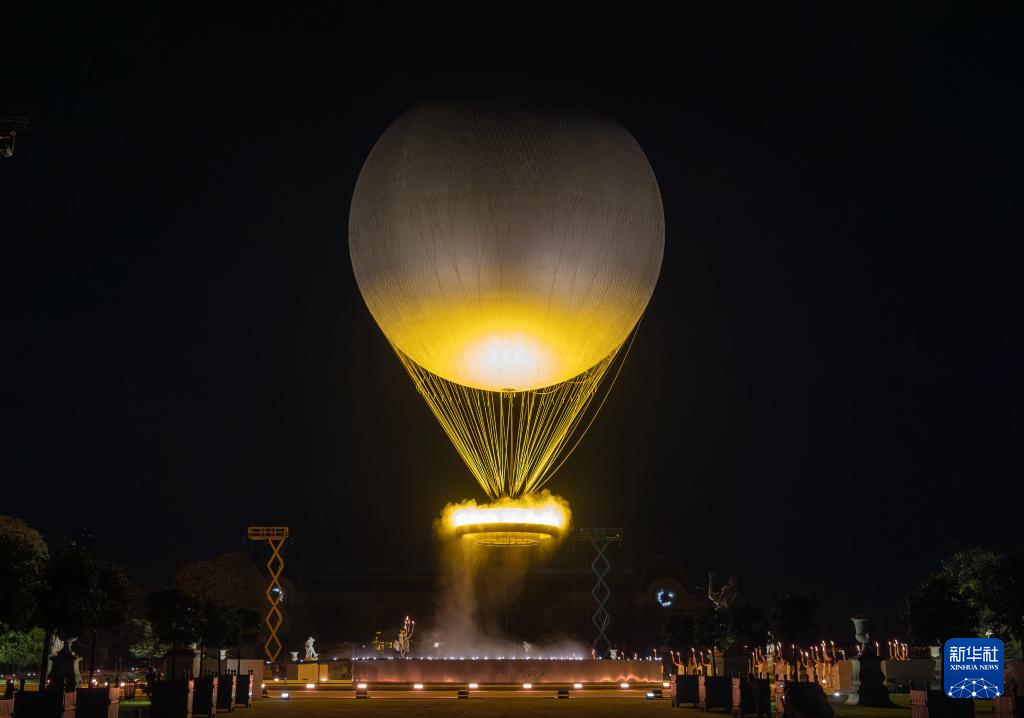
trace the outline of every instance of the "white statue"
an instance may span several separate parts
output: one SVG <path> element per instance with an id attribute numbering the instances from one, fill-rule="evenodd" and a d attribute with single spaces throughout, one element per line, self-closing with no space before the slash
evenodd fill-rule
<path id="1" fill-rule="evenodd" d="M 69 652 L 73 652 L 73 645 L 77 640 L 77 636 L 71 637 L 66 641 L 64 641 L 54 632 L 51 642 L 51 647 L 50 656 L 54 656 L 61 652 L 66 647 Z"/>
<path id="2" fill-rule="evenodd" d="M 309 660 L 314 661 L 318 659 L 318 655 L 314 649 L 315 640 L 311 635 L 306 641 L 304 645 L 305 649 L 305 660 Z"/>
<path id="3" fill-rule="evenodd" d="M 298 651 L 291 651 L 290 653 L 292 662 L 298 662 L 299 660 L 298 655 Z"/>

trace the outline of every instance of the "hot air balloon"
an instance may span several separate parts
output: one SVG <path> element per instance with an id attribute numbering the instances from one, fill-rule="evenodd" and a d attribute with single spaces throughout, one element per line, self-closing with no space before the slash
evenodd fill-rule
<path id="1" fill-rule="evenodd" d="M 350 253 L 357 283 L 369 310 L 486 496 L 506 509 L 540 491 L 578 441 L 584 428 L 583 417 L 647 306 L 659 274 L 664 248 L 664 217 L 658 185 L 647 158 L 632 136 L 614 121 L 583 111 L 542 105 L 478 102 L 422 104 L 399 117 L 375 144 L 362 169 L 353 195 L 349 224 Z M 502 521 L 529 528 L 551 520 L 534 512 Z M 476 513 L 455 528 L 485 526 Z"/>

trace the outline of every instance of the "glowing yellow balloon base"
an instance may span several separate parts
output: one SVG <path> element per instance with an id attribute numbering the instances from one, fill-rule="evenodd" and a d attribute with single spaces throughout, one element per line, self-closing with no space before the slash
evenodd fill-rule
<path id="1" fill-rule="evenodd" d="M 460 504 L 447 506 L 442 513 L 442 531 L 454 535 L 458 540 L 471 541 L 479 546 L 496 547 L 528 547 L 559 540 L 566 534 L 571 521 L 571 512 L 567 503 L 564 499 L 545 491 L 518 499 L 505 498 L 491 504 L 478 505 L 472 500 Z"/>

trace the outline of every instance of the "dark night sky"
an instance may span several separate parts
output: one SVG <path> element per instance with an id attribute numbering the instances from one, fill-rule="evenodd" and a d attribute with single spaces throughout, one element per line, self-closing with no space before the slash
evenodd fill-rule
<path id="1" fill-rule="evenodd" d="M 104 15 L 25 8 L 5 21 L 0 112 L 33 116 L 13 159 L 0 161 L 5 422 L 0 512 L 23 517 L 54 541 L 83 524 L 142 581 L 164 581 L 184 561 L 235 548 L 249 523 L 287 523 L 298 548 L 315 565 L 429 567 L 433 562 L 430 523 L 444 502 L 480 493 L 389 349 L 358 294 L 347 253 L 347 212 L 357 173 L 377 137 L 399 113 L 422 98 L 497 94 L 566 98 L 610 114 L 633 133 L 651 160 L 664 197 L 668 238 L 661 279 L 622 377 L 591 434 L 550 487 L 571 500 L 579 526 L 624 526 L 629 557 L 666 552 L 698 582 L 710 570 L 737 575 L 750 592 L 770 594 L 784 585 L 830 595 L 840 613 L 861 606 L 891 606 L 947 552 L 975 542 L 1010 551 L 1020 547 L 1023 334 L 1020 302 L 1024 21 L 1020 12 L 984 16 L 927 5 L 868 14 L 857 3 L 822 15 L 813 5 L 667 15 L 626 5 L 555 15 L 514 9 L 345 11 L 340 3 L 309 11 L 158 14 L 141 6 Z"/>

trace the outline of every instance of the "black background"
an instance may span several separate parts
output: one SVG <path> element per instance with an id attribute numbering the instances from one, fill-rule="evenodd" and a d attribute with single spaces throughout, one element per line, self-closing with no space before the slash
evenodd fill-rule
<path id="1" fill-rule="evenodd" d="M 408 570 L 434 565 L 430 522 L 446 501 L 481 495 L 366 311 L 354 282 L 347 250 L 347 211 L 357 174 L 376 138 L 407 106 L 431 97 L 501 94 L 567 99 L 611 115 L 632 132 L 649 157 L 662 189 L 668 228 L 661 279 L 619 383 L 588 438 L 550 487 L 570 500 L 580 526 L 623 526 L 629 561 L 667 553 L 699 583 L 708 570 L 737 575 L 745 592 L 769 597 L 788 587 L 826 596 L 836 616 L 871 606 L 891 607 L 949 551 L 976 543 L 1010 551 L 1020 547 L 1022 336 L 1020 280 L 1022 14 L 1002 4 L 985 16 L 966 6 L 829 4 L 668 9 L 632 4 L 559 12 L 522 4 L 456 9 L 395 6 L 238 7 L 232 11 L 22 7 L 5 20 L 0 112 L 33 116 L 13 159 L 0 161 L 5 421 L 0 512 L 25 518 L 54 542 L 83 525 L 142 582 L 166 582 L 180 563 L 237 547 L 247 524 L 288 524 L 299 554 L 318 567 Z"/>

